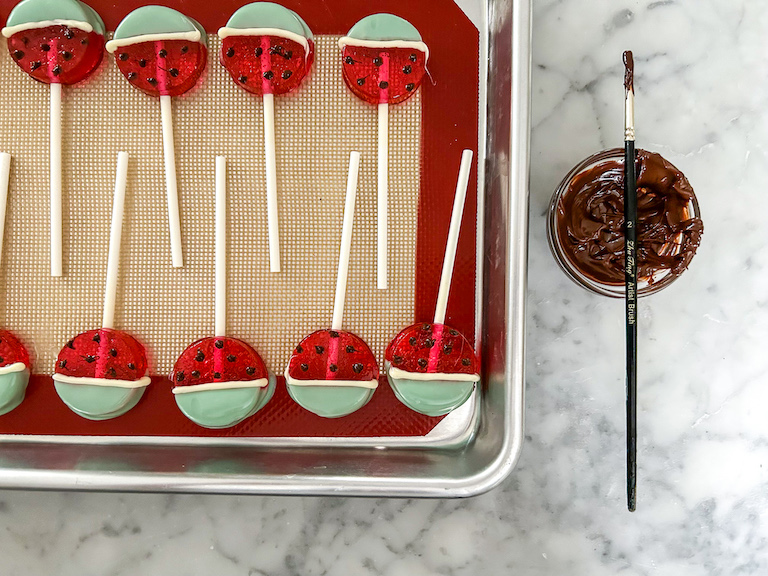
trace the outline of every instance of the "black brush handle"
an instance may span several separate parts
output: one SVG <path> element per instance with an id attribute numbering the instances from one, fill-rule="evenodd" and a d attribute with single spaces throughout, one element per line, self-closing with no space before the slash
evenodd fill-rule
<path id="1" fill-rule="evenodd" d="M 625 270 L 626 296 L 626 417 L 627 439 L 627 502 L 629 511 L 634 511 L 636 506 L 636 458 L 637 410 L 636 405 L 637 385 L 637 209 L 635 151 L 635 142 L 628 139 L 625 143 Z"/>

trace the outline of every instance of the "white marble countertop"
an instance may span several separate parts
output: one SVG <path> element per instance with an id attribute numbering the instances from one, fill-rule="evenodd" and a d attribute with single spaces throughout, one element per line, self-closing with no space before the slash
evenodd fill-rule
<path id="1" fill-rule="evenodd" d="M 434 501 L 0 492 L 0 572 L 5 576 L 36 574 L 154 574 L 406 575 L 459 574 L 713 576 L 768 575 L 768 353 L 768 236 L 760 210 L 768 207 L 768 5 L 748 0 L 535 0 L 526 446 L 518 466 L 503 486 L 484 496 L 464 501 Z M 586 293 L 566 279 L 550 256 L 545 240 L 544 212 L 553 189 L 570 166 L 596 150 L 622 144 L 621 51 L 634 49 L 636 64 L 638 146 L 661 152 L 688 176 L 698 194 L 705 224 L 703 244 L 691 267 L 673 286 L 640 304 L 639 509 L 633 516 L 624 507 L 623 304 Z"/>

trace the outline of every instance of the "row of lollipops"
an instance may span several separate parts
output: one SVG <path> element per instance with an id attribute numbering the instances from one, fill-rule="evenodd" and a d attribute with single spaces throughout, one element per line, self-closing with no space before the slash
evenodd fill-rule
<path id="1" fill-rule="evenodd" d="M 215 162 L 215 282 L 214 335 L 195 341 L 181 353 L 170 376 L 177 405 L 190 420 L 205 428 L 231 427 L 256 413 L 271 399 L 278 381 L 251 345 L 226 335 L 226 158 L 219 156 Z M 151 382 L 144 345 L 128 333 L 115 329 L 114 318 L 128 162 L 128 154 L 122 151 L 118 155 L 101 328 L 84 332 L 65 343 L 58 356 L 53 377 L 57 394 L 74 413 L 91 420 L 118 418 L 136 405 Z M 466 149 L 462 155 L 434 318 L 405 327 L 391 342 L 385 351 L 385 374 L 397 398 L 412 410 L 431 416 L 444 415 L 466 402 L 480 379 L 478 360 L 470 342 L 456 330 L 444 324 L 473 153 Z M 347 416 L 369 402 L 379 384 L 379 363 L 368 345 L 358 336 L 342 329 L 342 321 L 345 303 L 360 160 L 360 153 L 351 151 L 343 217 L 336 289 L 330 328 L 318 330 L 305 337 L 293 350 L 283 374 L 289 394 L 302 407 L 320 416 L 330 418 Z M 30 373 L 29 354 L 19 340 L 9 331 L 0 331 L 0 416 L 14 409 L 23 401 Z M 0 237 L 8 188 L 10 159 L 6 153 L 0 157 Z"/>
<path id="2" fill-rule="evenodd" d="M 172 266 L 183 267 L 183 258 L 173 135 L 171 99 L 194 88 L 206 66 L 208 49 L 206 32 L 199 23 L 171 8 L 151 5 L 138 8 L 123 18 L 110 41 L 105 43 L 105 27 L 97 12 L 79 0 L 23 0 L 12 11 L 3 30 L 12 58 L 20 68 L 34 79 L 51 85 L 50 157 L 51 217 L 51 275 L 62 276 L 61 135 L 61 86 L 83 81 L 97 69 L 106 48 L 129 83 L 150 96 L 160 98 Z M 220 60 L 237 86 L 263 99 L 265 165 L 270 261 L 270 271 L 279 273 L 281 266 L 278 219 L 274 98 L 297 89 L 312 67 L 314 59 L 314 36 L 304 20 L 293 11 L 272 2 L 255 2 L 239 8 L 218 32 L 221 42 Z M 403 102 L 416 92 L 425 74 L 429 51 L 417 29 L 404 19 L 390 14 L 375 14 L 358 21 L 340 41 L 343 81 L 357 97 L 378 107 L 377 287 L 387 288 L 388 172 L 388 106 Z"/>

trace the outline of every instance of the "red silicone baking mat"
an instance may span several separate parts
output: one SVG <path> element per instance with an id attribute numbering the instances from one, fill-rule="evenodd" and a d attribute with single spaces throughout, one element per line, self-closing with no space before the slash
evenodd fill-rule
<path id="1" fill-rule="evenodd" d="M 283 1 L 285 6 L 299 12 L 316 35 L 342 35 L 361 18 L 373 12 L 389 12 L 406 18 L 418 28 L 430 49 L 429 74 L 421 88 L 422 107 L 421 164 L 415 270 L 414 321 L 430 320 L 433 315 L 461 151 L 465 148 L 477 150 L 478 128 L 479 32 L 452 0 L 426 0 L 418 3 L 402 0 L 384 0 L 374 3 L 345 0 L 320 1 Z M 26 398 L 20 407 L 0 418 L 0 434 L 59 435 L 258 437 L 307 436 L 366 437 L 426 435 L 441 419 L 415 414 L 396 400 L 384 378 L 369 405 L 344 418 L 330 420 L 314 416 L 291 401 L 280 377 L 276 394 L 266 407 L 243 423 L 225 430 L 208 430 L 191 423 L 178 411 L 171 393 L 171 382 L 164 377 L 155 377 L 139 404 L 125 415 L 110 421 L 90 422 L 69 411 L 59 399 L 48 376 L 40 375 L 31 378 Z M 475 277 L 477 198 L 476 168 L 471 175 L 446 322 L 473 339 L 475 322 Z M 240 0 L 221 0 L 215 3 L 191 0 L 169 4 L 199 21 L 210 32 L 215 32 L 244 1 Z M 127 13 L 145 3 L 135 0 L 116 3 L 94 0 L 90 3 L 104 19 L 107 29 L 112 31 Z M 0 16 L 4 22 L 14 2 L 0 0 Z M 218 66 L 215 53 L 208 65 Z"/>

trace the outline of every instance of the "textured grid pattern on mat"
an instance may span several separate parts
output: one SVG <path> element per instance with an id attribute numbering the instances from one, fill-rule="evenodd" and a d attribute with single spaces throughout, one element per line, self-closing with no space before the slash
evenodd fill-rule
<path id="1" fill-rule="evenodd" d="M 282 372 L 292 348 L 310 331 L 330 324 L 349 151 L 360 150 L 362 159 L 344 327 L 363 336 L 381 360 L 387 341 L 413 318 L 415 249 L 420 166 L 420 96 L 390 109 L 390 287 L 386 292 L 375 289 L 376 148 L 376 108 L 357 100 L 343 85 L 336 36 L 317 37 L 315 68 L 297 93 L 276 98 L 277 161 L 283 273 L 269 274 L 261 101 L 236 87 L 218 61 L 219 39 L 210 35 L 209 64 L 197 89 L 173 102 L 185 268 L 172 270 L 168 237 L 159 102 L 130 87 L 109 55 L 91 80 L 79 86 L 64 87 L 63 107 L 64 223 L 64 278 L 49 277 L 48 87 L 32 81 L 5 54 L 0 59 L 0 149 L 13 154 L 3 265 L 1 324 L 17 332 L 33 353 L 35 373 L 50 373 L 60 346 L 69 338 L 100 323 L 116 155 L 120 149 L 131 153 L 116 318 L 117 327 L 130 331 L 146 344 L 153 373 L 168 374 L 177 355 L 193 340 L 213 333 L 213 275 L 214 155 L 228 156 L 229 245 L 228 332 L 253 344 L 273 371 Z"/>

